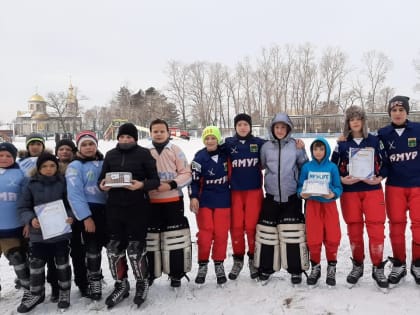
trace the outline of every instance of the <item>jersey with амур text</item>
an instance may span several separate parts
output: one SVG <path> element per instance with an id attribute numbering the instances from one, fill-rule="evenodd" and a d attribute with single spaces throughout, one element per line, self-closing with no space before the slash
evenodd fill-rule
<path id="1" fill-rule="evenodd" d="M 262 177 L 260 157 L 260 152 L 262 145 L 266 142 L 263 139 L 252 136 L 248 139 L 241 140 L 236 136 L 225 138 L 225 149 L 230 161 L 231 171 L 230 177 L 231 189 L 241 191 L 259 189 L 262 187 Z"/>
<path id="2" fill-rule="evenodd" d="M 420 147 L 420 123 L 412 122 L 408 121 L 402 133 L 400 135 L 394 126 L 390 125 L 387 126 L 378 130 L 378 136 L 380 140 L 380 145 L 382 154 L 384 157 L 384 167 L 386 167 L 387 175 L 388 175 L 386 183 L 388 185 L 403 187 L 420 187 L 420 159 L 419 155 Z"/>
<path id="3" fill-rule="evenodd" d="M 230 191 L 228 179 L 228 167 L 227 156 L 222 150 L 216 155 L 210 156 L 210 155 L 205 148 L 197 152 L 191 164 L 192 174 L 192 181 L 190 187 L 190 198 L 198 198 L 199 200 L 200 208 L 206 207 L 209 208 L 229 208 L 231 204 L 230 195 Z"/>

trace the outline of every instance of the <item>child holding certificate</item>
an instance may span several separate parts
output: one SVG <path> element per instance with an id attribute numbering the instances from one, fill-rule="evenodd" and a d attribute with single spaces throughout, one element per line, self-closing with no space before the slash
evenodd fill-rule
<path id="1" fill-rule="evenodd" d="M 363 109 L 357 106 L 351 106 L 346 110 L 343 136 L 347 139 L 338 143 L 330 160 L 338 166 L 343 187 L 343 193 L 340 200 L 343 217 L 346 223 L 352 254 L 353 267 L 346 280 L 352 287 L 363 276 L 364 266 L 364 240 L 363 231 L 366 225 L 369 240 L 369 251 L 372 264 L 372 276 L 377 285 L 381 288 L 388 288 L 388 281 L 384 274 L 384 266 L 387 261 L 383 261 L 384 233 L 385 213 L 384 196 L 381 184 L 382 179 L 380 150 L 378 138 L 368 133 L 366 115 Z M 366 162 L 372 170 L 368 172 L 374 176 L 362 178 L 353 177 L 349 169 L 351 162 L 351 150 L 371 148 L 374 152 L 373 163 Z"/>
<path id="2" fill-rule="evenodd" d="M 17 206 L 17 201 L 22 189 L 24 178 L 24 174 L 19 168 L 18 164 L 15 162 L 17 154 L 17 148 L 11 143 L 4 142 L 0 144 L 0 194 L 2 197 L 0 200 L 0 256 L 2 252 L 9 262 L 13 267 L 20 285 L 23 287 L 24 293 L 21 304 L 25 304 L 28 300 L 30 296 L 29 287 L 29 268 L 27 259 L 26 246 L 23 240 L 23 225 L 19 217 Z"/>
<path id="3" fill-rule="evenodd" d="M 404 96 L 395 96 L 389 101 L 388 112 L 391 118 L 391 124 L 378 130 L 378 135 L 385 158 L 385 163 L 388 174 L 385 187 L 386 210 L 389 220 L 390 238 L 394 257 L 390 259 L 393 265 L 392 270 L 388 277 L 389 285 L 397 285 L 407 273 L 406 258 L 406 243 L 405 232 L 407 221 L 407 211 L 411 221 L 412 241 L 411 266 L 410 270 L 417 284 L 420 285 L 420 123 L 407 120 L 409 109 L 409 98 Z"/>
<path id="4" fill-rule="evenodd" d="M 59 289 L 58 309 L 67 309 L 70 305 L 71 271 L 69 263 L 69 243 L 71 236 L 71 230 L 68 225 L 73 221 L 71 212 L 67 201 L 66 184 L 64 177 L 58 171 L 58 161 L 54 155 L 47 153 L 43 153 L 38 157 L 34 174 L 24 188 L 18 202 L 18 208 L 22 222 L 29 225 L 30 251 L 30 284 L 31 298 L 27 303 L 23 304 L 18 308 L 18 312 L 26 313 L 45 300 L 45 265 L 47 260 L 52 257 L 56 263 Z M 54 220 L 47 220 L 50 213 Z M 61 231 L 56 231 L 59 226 L 63 227 Z M 45 221 L 41 220 L 41 215 L 45 217 Z"/>
<path id="5" fill-rule="evenodd" d="M 299 179 L 298 188 L 298 194 L 301 198 L 306 199 L 306 231 L 307 243 L 310 254 L 310 258 L 312 267 L 311 272 L 307 279 L 307 284 L 311 286 L 316 286 L 321 275 L 321 264 L 320 266 L 322 244 L 324 244 L 328 263 L 326 282 L 328 286 L 335 286 L 336 282 L 335 278 L 337 259 L 337 252 L 341 237 L 339 218 L 336 202 L 335 200 L 342 194 L 342 187 L 338 170 L 336 165 L 329 161 L 331 150 L 326 138 L 317 138 L 311 144 L 310 149 L 312 157 L 311 161 L 303 165 Z"/>
<path id="6" fill-rule="evenodd" d="M 105 303 L 109 308 L 113 307 L 124 299 L 128 297 L 130 288 L 128 280 L 126 253 L 131 264 L 136 283 L 136 289 L 133 301 L 138 307 L 144 302 L 147 296 L 149 287 L 148 270 L 148 264 L 146 256 L 146 237 L 150 214 L 150 205 L 147 194 L 151 190 L 158 188 L 160 182 L 156 167 L 156 162 L 149 150 L 138 145 L 138 129 L 131 123 L 125 123 L 119 127 L 117 136 L 118 142 L 117 146 L 106 154 L 99 179 L 101 190 L 108 191 L 108 196 L 106 204 L 106 214 L 107 226 L 110 236 L 110 240 L 107 246 L 107 254 L 111 273 L 115 281 L 114 289 L 106 299 Z M 127 183 L 124 177 L 118 177 L 122 173 L 130 173 L 131 180 Z M 115 178 L 118 185 L 109 185 L 108 180 L 112 184 Z M 118 179 L 122 179 L 121 184 Z"/>

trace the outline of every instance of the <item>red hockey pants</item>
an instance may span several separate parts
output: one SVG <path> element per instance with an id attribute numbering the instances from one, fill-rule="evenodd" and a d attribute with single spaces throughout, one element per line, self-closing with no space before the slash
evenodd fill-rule
<path id="1" fill-rule="evenodd" d="M 412 261 L 420 260 L 420 187 L 406 188 L 386 185 L 385 193 L 387 213 L 390 224 L 390 238 L 393 252 L 393 256 L 402 262 L 406 262 L 406 253 L 405 232 L 407 221 L 407 217 L 406 212 L 409 211 L 409 216 L 411 221 L 412 241 Z"/>
<path id="2" fill-rule="evenodd" d="M 228 234 L 230 223 L 230 208 L 217 208 L 213 209 L 207 208 L 199 208 L 198 214 L 196 215 L 198 230 L 197 236 L 198 252 L 198 261 L 209 261 L 210 252 L 212 249 L 212 259 L 215 261 L 223 261 L 226 257 Z"/>
<path id="3" fill-rule="evenodd" d="M 337 252 L 341 237 L 339 218 L 336 202 L 332 201 L 327 203 L 323 203 L 313 200 L 307 200 L 306 205 L 306 225 L 307 243 L 310 254 L 310 259 L 313 263 L 318 264 L 320 263 L 321 255 L 321 249 L 323 243 L 325 247 L 327 261 L 337 261 Z"/>
<path id="4" fill-rule="evenodd" d="M 377 266 L 383 261 L 384 235 L 384 226 L 386 217 L 384 195 L 382 188 L 377 190 L 356 192 L 344 192 L 340 198 L 341 206 L 343 217 L 347 225 L 347 230 L 353 258 L 357 263 L 362 263 L 365 257 L 364 252 L 364 241 L 363 232 L 365 224 L 369 240 L 369 247 L 370 257 L 373 265 Z"/>
<path id="5" fill-rule="evenodd" d="M 261 189 L 256 190 L 238 191 L 232 191 L 231 197 L 232 195 L 231 224 L 230 231 L 232 243 L 233 254 L 239 256 L 244 256 L 245 252 L 245 240 L 244 235 L 246 234 L 248 246 L 248 253 L 253 255 L 255 247 L 255 243 L 256 225 L 258 221 L 263 198 L 263 193 Z"/>

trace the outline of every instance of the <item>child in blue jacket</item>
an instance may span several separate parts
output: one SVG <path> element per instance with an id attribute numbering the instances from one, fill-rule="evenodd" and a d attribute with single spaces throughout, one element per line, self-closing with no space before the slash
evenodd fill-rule
<path id="1" fill-rule="evenodd" d="M 298 188 L 297 192 L 300 197 L 307 200 L 305 217 L 306 223 L 306 231 L 307 243 L 310 254 L 310 258 L 312 267 L 311 272 L 307 280 L 307 285 L 316 286 L 321 274 L 321 266 L 320 264 L 322 243 L 324 244 L 328 263 L 326 283 L 330 286 L 335 286 L 336 282 L 335 278 L 338 249 L 341 237 L 341 233 L 339 220 L 339 216 L 335 200 L 341 196 L 343 190 L 339 173 L 337 166 L 329 160 L 331 152 L 330 146 L 325 138 L 317 138 L 312 143 L 310 147 L 312 160 L 303 165 L 299 179 Z M 313 194 L 302 189 L 307 179 L 311 179 L 327 186 L 328 192 L 321 195 Z"/>

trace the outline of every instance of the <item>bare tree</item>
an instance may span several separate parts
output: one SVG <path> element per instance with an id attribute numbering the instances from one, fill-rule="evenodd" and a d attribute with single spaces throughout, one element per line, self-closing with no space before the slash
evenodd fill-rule
<path id="1" fill-rule="evenodd" d="M 181 115 L 181 122 L 184 129 L 186 129 L 188 120 L 187 117 L 187 108 L 188 94 L 187 90 L 188 80 L 188 76 L 189 70 L 187 66 L 179 62 L 175 61 L 169 61 L 168 68 L 167 72 L 169 76 L 169 89 L 170 96 L 174 101 L 178 108 Z"/>
<path id="2" fill-rule="evenodd" d="M 386 79 L 387 74 L 392 66 L 392 62 L 384 53 L 373 50 L 364 53 L 362 60 L 365 67 L 364 72 L 367 77 L 369 85 L 368 98 L 368 107 L 369 111 L 374 112 L 376 105 L 376 97 L 378 92 L 384 83 Z"/>
<path id="3" fill-rule="evenodd" d="M 324 52 L 323 56 L 321 57 L 320 68 L 321 75 L 326 87 L 326 93 L 327 97 L 326 99 L 326 103 L 329 104 L 332 98 L 332 94 L 338 86 L 344 79 L 346 72 L 345 68 L 347 59 L 346 55 L 338 48 L 334 48 L 328 47 Z"/>
<path id="4" fill-rule="evenodd" d="M 65 133 L 68 132 L 65 122 L 66 122 L 65 115 L 67 107 L 67 96 L 65 92 L 50 92 L 47 96 L 47 106 L 53 109 L 55 113 L 56 113 L 60 124 L 62 128 Z"/>

